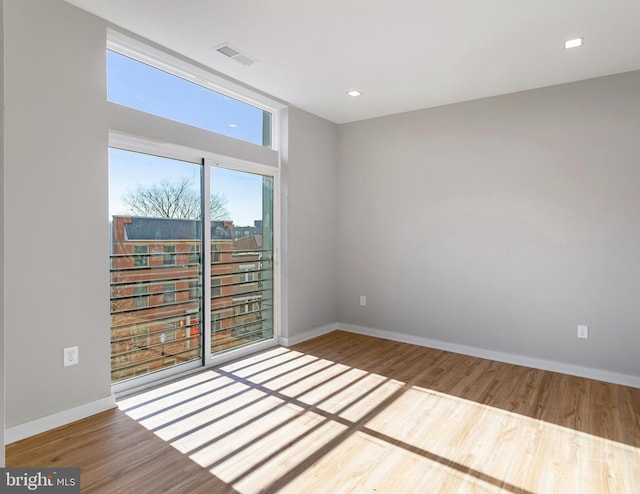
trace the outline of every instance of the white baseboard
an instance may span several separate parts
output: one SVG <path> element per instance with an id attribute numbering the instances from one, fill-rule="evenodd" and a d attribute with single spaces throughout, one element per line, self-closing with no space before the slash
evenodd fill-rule
<path id="1" fill-rule="evenodd" d="M 640 388 L 640 377 L 558 362 L 511 354 L 451 343 L 397 332 L 337 322 L 313 329 L 291 337 L 280 337 L 278 343 L 286 347 L 326 334 L 339 329 L 344 331 L 437 349 L 512 364 L 571 375 L 633 387 Z M 20 440 L 70 423 L 116 407 L 115 394 L 108 397 L 6 429 L 5 434 L 5 444 L 9 444 Z"/>
<path id="2" fill-rule="evenodd" d="M 312 329 L 301 334 L 290 337 L 279 337 L 279 343 L 283 346 L 288 347 L 295 344 L 326 334 L 332 331 L 335 331 L 338 327 L 337 323 L 333 323 L 324 326 Z"/>
<path id="3" fill-rule="evenodd" d="M 5 429 L 5 444 L 9 444 L 26 438 L 70 423 L 87 417 L 116 407 L 115 394 L 108 397 L 66 410 L 19 425 Z"/>
<path id="4" fill-rule="evenodd" d="M 640 377 L 580 366 L 559 362 L 494 351 L 431 339 L 392 331 L 370 328 L 356 325 L 337 322 L 335 327 L 344 331 L 387 339 L 399 342 L 413 344 L 446 351 L 517 365 L 566 374 L 633 387 L 640 388 Z"/>

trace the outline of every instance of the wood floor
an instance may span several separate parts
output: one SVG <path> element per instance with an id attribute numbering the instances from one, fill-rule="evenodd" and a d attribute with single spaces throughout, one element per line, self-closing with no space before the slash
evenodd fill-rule
<path id="1" fill-rule="evenodd" d="M 119 408 L 7 446 L 7 466 L 80 467 L 82 493 L 172 493 L 263 492 L 318 493 L 396 493 L 637 494 L 640 490 L 640 390 L 338 331 L 287 349 L 281 347 L 120 400 Z"/>

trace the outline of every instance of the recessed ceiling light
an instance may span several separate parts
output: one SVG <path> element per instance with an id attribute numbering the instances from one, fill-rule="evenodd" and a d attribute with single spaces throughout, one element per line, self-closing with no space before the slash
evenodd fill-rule
<path id="1" fill-rule="evenodd" d="M 353 89 L 355 90 L 348 90 L 346 94 L 350 95 L 348 96 L 356 97 L 361 95 L 361 92 L 357 90 Z"/>
<path id="2" fill-rule="evenodd" d="M 227 125 L 231 128 L 237 128 L 238 126 L 238 125 L 234 123 L 231 123 Z"/>
<path id="3" fill-rule="evenodd" d="M 581 37 L 565 41 L 565 48 L 567 49 L 579 47 L 583 45 L 583 38 Z"/>

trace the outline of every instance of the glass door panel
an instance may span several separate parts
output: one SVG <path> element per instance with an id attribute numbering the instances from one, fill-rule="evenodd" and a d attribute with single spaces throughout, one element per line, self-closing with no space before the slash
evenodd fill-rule
<path id="1" fill-rule="evenodd" d="M 212 200 L 211 243 L 211 355 L 217 353 L 273 338 L 273 178 L 260 175 L 212 166 L 210 170 L 210 188 Z M 217 219 L 213 209 L 214 201 L 219 204 Z"/>
<path id="2" fill-rule="evenodd" d="M 202 287 L 201 166 L 193 163 L 112 148 L 109 152 L 110 184 L 110 255 L 111 349 L 111 376 L 114 383 L 191 362 L 202 360 Z"/>

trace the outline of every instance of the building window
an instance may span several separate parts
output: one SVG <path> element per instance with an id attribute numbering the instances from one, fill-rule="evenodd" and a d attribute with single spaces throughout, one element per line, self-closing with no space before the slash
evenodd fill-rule
<path id="1" fill-rule="evenodd" d="M 176 327 L 175 323 L 171 322 L 166 324 L 165 328 L 160 334 L 159 338 L 161 343 L 168 343 L 176 341 Z"/>
<path id="2" fill-rule="evenodd" d="M 221 260 L 221 254 L 222 246 L 219 244 L 212 244 L 211 247 L 211 253 L 212 253 L 211 257 L 211 261 L 214 262 L 220 262 Z"/>
<path id="3" fill-rule="evenodd" d="M 176 249 L 175 245 L 164 245 L 163 248 L 163 265 L 167 266 L 168 265 L 176 265 Z"/>
<path id="4" fill-rule="evenodd" d="M 240 304 L 235 306 L 235 315 L 241 315 L 245 314 L 249 312 L 249 304 L 247 303 L 242 303 Z"/>
<path id="5" fill-rule="evenodd" d="M 221 328 L 221 314 L 217 312 L 213 312 L 211 315 L 211 322 L 212 326 L 211 327 L 212 333 L 220 332 Z"/>
<path id="6" fill-rule="evenodd" d="M 135 294 L 134 304 L 136 308 L 141 308 L 149 306 L 148 291 L 148 285 L 140 283 L 134 287 L 134 296 Z"/>
<path id="7" fill-rule="evenodd" d="M 169 284 L 163 284 L 163 303 L 168 304 L 175 303 L 176 299 L 176 292 L 175 294 L 176 286 L 174 282 Z"/>
<path id="8" fill-rule="evenodd" d="M 254 281 L 254 274 L 255 264 L 247 264 L 239 266 L 240 276 L 240 281 L 244 283 L 249 283 Z"/>
<path id="9" fill-rule="evenodd" d="M 200 245 L 196 244 L 193 244 L 189 246 L 189 264 L 199 264 L 200 262 Z"/>
<path id="10" fill-rule="evenodd" d="M 213 277 L 211 281 L 211 296 L 213 297 L 217 297 L 221 295 L 221 279 L 216 277 Z"/>
<path id="11" fill-rule="evenodd" d="M 148 254 L 149 250 L 147 245 L 134 245 L 134 267 L 144 267 L 148 266 Z"/>
<path id="12" fill-rule="evenodd" d="M 189 284 L 189 299 L 192 301 L 198 301 L 200 297 L 200 283 L 196 281 L 190 281 Z"/>

